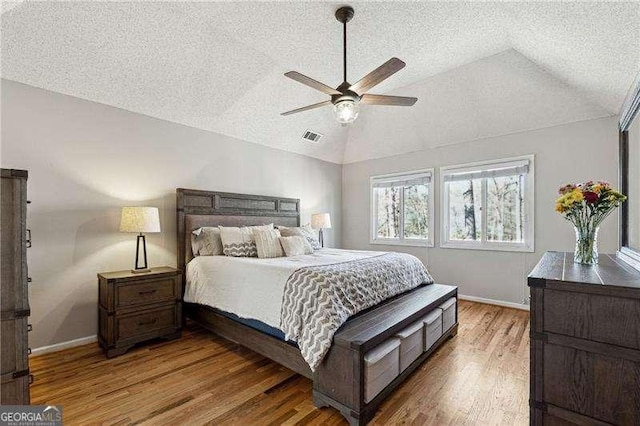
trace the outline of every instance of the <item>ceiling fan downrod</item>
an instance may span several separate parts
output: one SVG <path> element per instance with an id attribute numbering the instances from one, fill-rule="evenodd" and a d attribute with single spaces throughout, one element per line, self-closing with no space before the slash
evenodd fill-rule
<path id="1" fill-rule="evenodd" d="M 343 24 L 343 82 L 346 83 L 347 81 L 347 23 L 353 18 L 354 14 L 354 8 L 347 6 L 338 9 L 335 14 L 336 19 Z"/>

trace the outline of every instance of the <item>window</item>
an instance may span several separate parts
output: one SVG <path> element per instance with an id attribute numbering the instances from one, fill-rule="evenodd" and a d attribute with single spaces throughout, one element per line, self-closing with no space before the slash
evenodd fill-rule
<path id="1" fill-rule="evenodd" d="M 528 156 L 519 158 L 457 166 L 445 167 L 440 170 L 442 190 L 442 224 L 441 247 L 533 252 L 534 248 L 533 214 L 534 200 L 534 156 Z"/>
<path id="2" fill-rule="evenodd" d="M 433 212 L 432 169 L 415 172 L 371 177 L 371 224 L 371 242 L 381 244 L 423 246 L 433 246 Z"/>

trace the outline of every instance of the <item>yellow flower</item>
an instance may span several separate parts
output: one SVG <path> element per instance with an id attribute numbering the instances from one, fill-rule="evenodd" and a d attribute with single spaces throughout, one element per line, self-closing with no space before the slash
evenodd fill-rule
<path id="1" fill-rule="evenodd" d="M 599 184 L 595 184 L 592 189 L 594 193 L 600 194 L 601 190 L 603 189 L 603 185 L 598 183 Z"/>
<path id="2" fill-rule="evenodd" d="M 582 202 L 584 197 L 580 189 L 576 189 L 566 193 L 560 197 L 556 200 L 556 204 L 561 204 L 565 211 L 571 208 L 574 204 Z"/>
<path id="3" fill-rule="evenodd" d="M 579 189 L 575 189 L 570 193 L 572 198 L 573 198 L 574 202 L 579 202 L 583 201 L 584 197 L 584 196 L 581 190 Z"/>
<path id="4" fill-rule="evenodd" d="M 561 203 L 557 203 L 555 206 L 555 210 L 559 213 L 564 213 L 564 212 L 569 209 L 566 207 Z"/>

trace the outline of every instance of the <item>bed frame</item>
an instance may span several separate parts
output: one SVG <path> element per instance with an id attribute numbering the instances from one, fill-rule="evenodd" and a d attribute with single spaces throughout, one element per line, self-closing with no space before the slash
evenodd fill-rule
<path id="1" fill-rule="evenodd" d="M 374 416 L 377 409 L 387 396 L 398 386 L 435 350 L 447 339 L 456 335 L 458 326 L 457 305 L 455 325 L 446 332 L 429 351 L 425 352 L 372 400 L 366 403 L 364 399 L 364 354 L 421 318 L 451 297 L 457 297 L 457 286 L 432 284 L 423 286 L 397 296 L 352 317 L 335 333 L 333 345 L 318 369 L 313 374 L 296 345 L 281 340 L 234 320 L 207 306 L 185 303 L 184 315 L 209 330 L 225 338 L 248 348 L 312 380 L 314 404 L 318 407 L 330 406 L 336 408 L 353 425 L 364 425 Z M 186 189 L 177 189 L 177 263 L 184 280 L 186 275 L 186 264 L 193 258 L 190 242 L 191 231 L 203 226 L 246 226 L 272 223 L 283 226 L 300 226 L 300 199 L 227 193 Z"/>

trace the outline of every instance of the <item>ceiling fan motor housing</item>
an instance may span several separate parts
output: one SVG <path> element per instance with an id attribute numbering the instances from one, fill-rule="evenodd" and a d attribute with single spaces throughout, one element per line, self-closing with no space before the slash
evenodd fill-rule
<path id="1" fill-rule="evenodd" d="M 348 89 L 352 86 L 350 83 L 345 81 L 339 86 L 335 89 L 343 93 L 339 95 L 331 95 L 331 101 L 334 105 L 339 102 L 345 100 L 349 100 L 357 101 L 361 98 L 357 93 Z"/>

